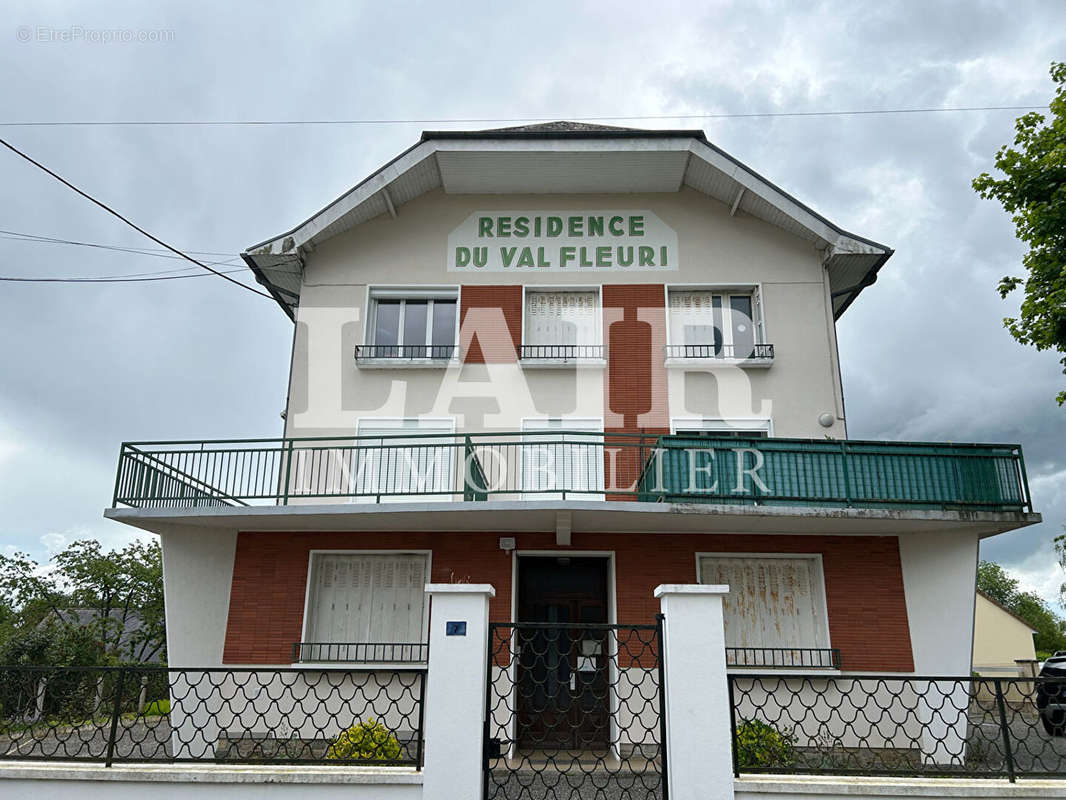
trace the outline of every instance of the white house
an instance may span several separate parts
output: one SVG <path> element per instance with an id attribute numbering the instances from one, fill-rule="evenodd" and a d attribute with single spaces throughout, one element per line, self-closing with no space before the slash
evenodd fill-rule
<path id="1" fill-rule="evenodd" d="M 835 323 L 874 281 L 893 250 L 835 225 L 692 130 L 648 130 L 554 123 L 496 130 L 431 132 L 299 225 L 248 248 L 243 259 L 295 324 L 283 437 L 251 441 L 141 442 L 124 445 L 110 518 L 159 534 L 163 549 L 169 659 L 172 666 L 300 667 L 417 665 L 425 661 L 429 611 L 425 583 L 492 584 L 491 621 L 495 622 L 654 625 L 660 584 L 729 584 L 724 603 L 726 660 L 733 671 L 779 669 L 822 675 L 969 675 L 979 541 L 1039 521 L 1031 505 L 1019 446 L 849 440 Z M 557 654 L 568 676 L 596 669 L 599 645 Z M 508 732 L 518 742 L 560 709 L 543 705 Z M 607 697 L 588 714 L 618 712 Z"/>

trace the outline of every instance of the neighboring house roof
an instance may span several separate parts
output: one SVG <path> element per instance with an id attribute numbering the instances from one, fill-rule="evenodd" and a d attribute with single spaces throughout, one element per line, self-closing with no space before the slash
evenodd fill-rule
<path id="1" fill-rule="evenodd" d="M 823 253 L 823 262 L 829 274 L 834 317 L 838 318 L 876 277 L 879 269 L 894 252 L 887 246 L 845 231 L 707 140 L 702 130 L 649 130 L 561 121 L 478 131 L 425 131 L 416 143 L 307 220 L 288 231 L 248 248 L 241 257 L 291 318 L 299 303 L 304 259 L 319 243 L 385 213 L 396 217 L 398 207 L 440 187 L 453 194 L 542 194 L 675 192 L 686 186 L 724 202 L 732 213 L 744 212 L 810 242 Z"/>
<path id="2" fill-rule="evenodd" d="M 87 627 L 97 621 L 100 616 L 100 610 L 92 608 L 70 608 L 51 612 L 41 621 L 40 625 L 44 625 L 58 616 L 63 622 L 80 627 Z M 135 641 L 142 628 L 142 621 L 138 611 L 132 611 L 126 616 L 125 627 L 119 638 L 119 645 L 120 653 L 124 656 L 131 654 L 131 642 Z M 155 649 L 150 652 L 146 652 L 141 661 L 145 663 L 161 663 L 161 645 L 157 645 Z M 112 609 L 108 617 L 118 622 L 122 620 L 122 609 Z M 141 646 L 139 642 L 132 649 L 134 653 L 140 650 Z"/>
<path id="3" fill-rule="evenodd" d="M 1002 604 L 994 598 L 978 588 L 977 594 L 984 598 L 1010 616 L 1027 627 L 1033 634 L 1038 633 L 1038 631 L 1032 627 L 1030 623 Z"/>

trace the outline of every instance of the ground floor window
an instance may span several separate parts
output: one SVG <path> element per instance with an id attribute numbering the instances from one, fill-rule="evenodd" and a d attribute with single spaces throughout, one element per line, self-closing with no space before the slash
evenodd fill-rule
<path id="1" fill-rule="evenodd" d="M 699 580 L 705 584 L 727 584 L 730 590 L 723 600 L 726 647 L 740 649 L 732 654 L 738 664 L 769 660 L 771 653 L 756 654 L 755 650 L 803 651 L 830 648 L 821 560 L 818 556 L 781 556 L 709 554 L 699 556 Z M 796 662 L 795 653 L 787 656 L 787 661 Z M 811 657 L 812 666 L 821 660 Z"/>
<path id="2" fill-rule="evenodd" d="M 421 646 L 425 639 L 425 586 L 427 574 L 427 555 L 419 553 L 360 554 L 356 553 L 311 553 L 308 604 L 305 615 L 305 631 L 299 661 L 402 661 L 421 660 L 412 646 Z"/>

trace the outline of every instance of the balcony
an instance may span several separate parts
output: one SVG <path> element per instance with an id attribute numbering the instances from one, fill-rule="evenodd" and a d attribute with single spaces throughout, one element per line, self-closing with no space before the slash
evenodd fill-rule
<path id="1" fill-rule="evenodd" d="M 177 509 L 302 504 L 512 500 L 634 500 L 657 503 L 876 509 L 1009 512 L 1032 512 L 1021 447 L 1014 445 L 661 436 L 554 430 L 479 434 L 406 433 L 393 436 L 126 443 L 122 445 L 113 500 L 114 507 Z"/>
<path id="2" fill-rule="evenodd" d="M 355 349 L 355 361 L 360 368 L 392 368 L 434 366 L 445 366 L 455 360 L 458 349 L 456 345 L 357 345 Z"/>
<path id="3" fill-rule="evenodd" d="M 521 363 L 525 367 L 552 366 L 575 364 L 580 365 L 597 365 L 602 366 L 606 364 L 603 345 L 594 344 L 539 344 L 537 345 L 521 345 L 519 354 Z"/>
<path id="4" fill-rule="evenodd" d="M 733 365 L 749 367 L 770 367 L 774 360 L 774 344 L 757 344 L 742 346 L 719 344 L 678 344 L 664 346 L 665 365 L 674 367 L 717 365 Z"/>

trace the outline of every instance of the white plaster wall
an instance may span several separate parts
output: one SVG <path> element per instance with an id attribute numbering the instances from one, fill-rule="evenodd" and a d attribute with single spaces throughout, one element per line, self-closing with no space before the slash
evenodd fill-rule
<path id="1" fill-rule="evenodd" d="M 971 667 L 976 576 L 979 540 L 974 532 L 938 532 L 932 533 L 905 533 L 898 536 L 915 673 L 920 675 L 941 676 L 969 676 Z"/>
<path id="2" fill-rule="evenodd" d="M 531 370 L 513 364 L 466 369 L 462 378 L 495 383 L 487 393 L 483 387 L 458 387 L 459 378 L 439 369 L 377 370 L 356 368 L 353 347 L 363 341 L 368 285 L 447 286 L 514 283 L 555 286 L 620 283 L 761 285 L 767 340 L 778 348 L 775 364 L 768 370 L 730 369 L 716 379 L 708 372 L 688 375 L 671 369 L 671 415 L 757 416 L 768 407 L 778 436 L 844 436 L 842 421 L 827 430 L 816 422 L 821 412 L 841 413 L 831 314 L 827 314 L 825 278 L 818 253 L 811 244 L 744 214 L 731 218 L 725 205 L 688 188 L 677 193 L 610 195 L 519 196 L 451 195 L 434 191 L 402 207 L 396 220 L 385 215 L 329 240 L 309 256 L 298 319 L 287 430 L 289 436 L 350 434 L 359 416 L 458 416 L 459 428 L 474 431 L 489 428 L 519 430 L 523 416 L 603 416 L 603 369 Z M 678 234 L 680 268 L 675 271 L 632 273 L 462 273 L 446 271 L 447 236 L 452 230 L 477 209 L 570 210 L 637 208 L 652 210 Z M 716 401 L 719 384 L 741 397 L 744 408 Z M 465 396 L 495 398 L 493 402 L 454 400 Z M 680 394 L 684 387 L 693 399 L 686 403 Z"/>
<path id="3" fill-rule="evenodd" d="M 173 667 L 200 667 L 221 665 L 227 620 L 237 535 L 236 531 L 190 526 L 169 526 L 160 530 L 163 563 L 164 595 L 167 630 L 168 664 Z"/>

